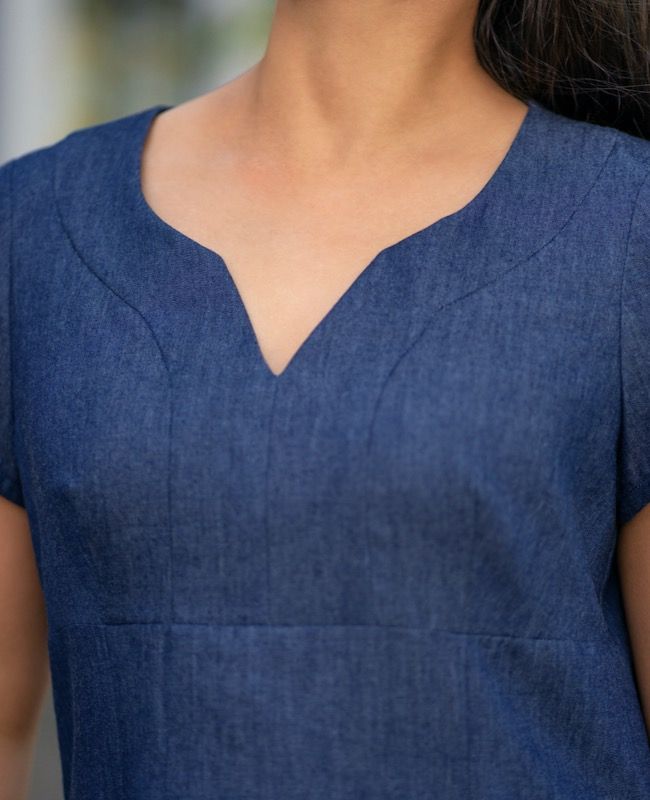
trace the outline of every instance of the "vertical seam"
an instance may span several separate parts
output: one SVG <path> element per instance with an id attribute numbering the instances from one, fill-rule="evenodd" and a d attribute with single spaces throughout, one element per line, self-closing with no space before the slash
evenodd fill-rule
<path id="1" fill-rule="evenodd" d="M 650 176 L 650 168 L 641 181 L 635 196 L 630 217 L 624 251 L 619 291 L 618 345 L 617 353 L 618 359 L 619 394 L 619 408 L 616 450 L 617 456 L 620 456 L 620 449 L 622 442 L 623 412 L 625 395 L 624 390 L 623 353 L 623 302 L 627 269 L 629 258 L 629 246 L 638 208 L 639 197 Z M 618 469 L 620 462 L 617 457 L 617 493 L 619 488 L 618 479 Z M 618 517 L 618 506 L 617 508 L 617 519 Z"/>
<path id="2" fill-rule="evenodd" d="M 57 186 L 58 152 L 55 150 L 51 173 L 52 198 L 57 220 L 66 239 L 79 261 L 88 271 L 118 299 L 137 314 L 144 323 L 159 353 L 167 378 L 167 383 L 169 402 L 168 445 L 167 462 L 167 508 L 168 520 L 167 525 L 169 537 L 169 608 L 168 612 L 170 621 L 174 621 L 175 615 L 175 577 L 173 561 L 173 533 L 172 510 L 172 425 L 174 405 L 173 385 L 170 366 L 166 355 L 152 325 L 140 309 L 123 296 L 115 289 L 91 266 L 78 249 L 74 240 L 64 221 L 62 212 L 58 201 Z"/>
<path id="3" fill-rule="evenodd" d="M 172 623 L 176 620 L 176 611 L 175 596 L 176 578 L 174 566 L 174 533 L 172 491 L 173 434 L 174 412 L 175 405 L 174 400 L 174 389 L 170 370 L 167 368 L 169 401 L 167 469 L 167 506 L 169 537 L 169 563 L 168 567 L 169 575 L 169 616 Z"/>
<path id="4" fill-rule="evenodd" d="M 172 638 L 173 634 L 172 624 L 163 624 L 163 643 L 161 661 L 164 666 L 163 685 L 160 689 L 163 693 L 162 707 L 164 719 L 163 720 L 165 760 L 162 780 L 166 798 L 172 798 L 171 787 L 172 781 L 171 772 L 173 764 L 173 760 L 170 755 L 171 754 L 172 700 L 178 695 L 173 687 L 174 663 L 173 655 L 174 651 Z"/>
<path id="5" fill-rule="evenodd" d="M 434 309 L 429 319 L 422 323 L 422 327 L 412 341 L 406 345 L 391 367 L 378 390 L 369 426 L 367 448 L 370 448 L 377 414 L 385 390 L 393 374 L 412 349 L 425 334 L 432 328 L 441 312 L 490 286 L 496 284 L 516 269 L 522 267 L 555 241 L 570 222 L 598 183 L 618 144 L 618 138 L 612 136 L 613 142 L 595 176 L 580 198 L 576 200 L 573 208 L 559 228 L 546 240 L 524 258 L 516 261 L 493 277 L 469 290 L 443 303 Z"/>
<path id="6" fill-rule="evenodd" d="M 269 523 L 269 486 L 270 458 L 272 434 L 272 427 L 275 414 L 275 407 L 278 394 L 279 385 L 279 381 L 275 381 L 271 407 L 268 419 L 265 471 L 264 484 L 264 527 L 266 550 L 266 620 L 267 624 L 271 623 L 272 606 L 271 599 L 271 551 Z"/>
<path id="7" fill-rule="evenodd" d="M 9 178 L 9 252 L 8 264 L 9 280 L 7 303 L 7 341 L 9 353 L 8 358 L 9 401 L 11 406 L 9 410 L 11 443 L 11 457 L 15 462 L 14 437 L 15 422 L 14 417 L 14 384 L 13 375 L 12 318 L 14 314 L 13 305 L 13 276 L 14 270 L 13 266 L 14 254 L 14 224 L 13 207 L 14 203 L 13 190 L 13 176 L 14 164 L 12 160 L 8 170 Z"/>
<path id="8" fill-rule="evenodd" d="M 467 780 L 467 800 L 473 800 L 474 796 L 473 787 L 473 768 L 471 738 L 472 728 L 470 720 L 470 712 L 471 708 L 469 687 L 470 683 L 469 676 L 470 640 L 466 637 L 464 645 L 464 706 L 463 711 L 466 722 L 466 758 Z"/>
<path id="9" fill-rule="evenodd" d="M 116 748 L 114 754 L 117 763 L 113 766 L 117 772 L 117 781 L 120 800 L 126 800 L 124 771 L 123 766 L 123 739 L 120 733 L 120 718 L 117 712 L 117 693 L 115 688 L 113 675 L 116 665 L 113 661 L 111 650 L 107 641 L 108 631 L 106 626 L 97 626 L 101 631 L 98 638 L 103 657 L 103 665 L 107 691 L 110 696 L 109 703 L 110 707 L 109 711 L 112 727 L 117 740 L 114 744 L 108 736 L 107 746 Z"/>
<path id="10" fill-rule="evenodd" d="M 14 195 L 13 182 L 15 163 L 15 159 L 9 163 L 8 175 L 9 179 L 9 234 L 8 277 L 7 318 L 8 373 L 9 387 L 9 418 L 11 471 L 9 476 L 12 485 L 18 493 L 18 499 L 24 506 L 26 502 L 18 468 L 15 435 L 15 396 L 13 375 L 14 371 L 13 362 L 13 318 L 15 313 L 13 301 L 14 287 Z"/>

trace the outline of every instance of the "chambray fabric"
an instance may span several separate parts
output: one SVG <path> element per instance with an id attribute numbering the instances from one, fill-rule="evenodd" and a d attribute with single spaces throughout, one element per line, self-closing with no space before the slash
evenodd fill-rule
<path id="1" fill-rule="evenodd" d="M 650 142 L 608 127 L 572 120 L 531 101 L 524 121 L 497 171 L 468 205 L 378 252 L 299 349 L 281 376 L 274 375 L 263 359 L 248 316 L 223 257 L 168 224 L 145 202 L 139 172 L 144 138 L 164 103 L 81 129 L 0 165 L 2 282 L 0 489 L 27 510 L 48 613 L 48 643 L 66 800 L 639 800 L 650 797 L 650 750 L 633 669 L 615 558 L 617 532 L 650 498 Z"/>

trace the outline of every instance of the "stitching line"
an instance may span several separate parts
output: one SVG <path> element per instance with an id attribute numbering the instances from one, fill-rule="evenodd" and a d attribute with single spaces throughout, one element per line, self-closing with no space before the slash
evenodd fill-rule
<path id="1" fill-rule="evenodd" d="M 82 265 L 117 298 L 128 307 L 135 311 L 144 323 L 159 352 L 167 377 L 169 401 L 168 447 L 167 460 L 167 503 L 169 542 L 169 582 L 170 606 L 169 613 L 172 620 L 175 616 L 175 584 L 173 550 L 172 495 L 172 432 L 174 405 L 173 385 L 170 367 L 167 358 L 151 324 L 140 310 L 112 287 L 85 259 L 78 249 L 64 221 L 57 194 L 58 154 L 55 150 L 53 167 L 51 172 L 52 196 L 58 222 L 72 250 Z"/>
<path id="2" fill-rule="evenodd" d="M 118 706 L 118 697 L 114 682 L 114 674 L 119 667 L 113 662 L 113 653 L 109 647 L 106 637 L 106 629 L 98 639 L 100 653 L 103 659 L 102 664 L 107 691 L 110 695 L 111 699 L 109 712 L 113 729 L 117 735 L 118 741 L 112 743 L 110 735 L 108 738 L 107 747 L 113 747 L 117 763 L 112 766 L 117 772 L 117 781 L 119 785 L 120 799 L 126 800 L 125 783 L 125 778 L 123 766 L 124 762 L 124 754 L 122 750 L 122 744 L 123 740 L 119 733 L 121 729 L 120 719 L 117 713 Z"/>
<path id="3" fill-rule="evenodd" d="M 15 396 L 13 374 L 13 357 L 12 334 L 14 310 L 13 306 L 14 284 L 14 192 L 13 183 L 15 164 L 15 158 L 9 164 L 8 170 L 9 182 L 9 251 L 8 263 L 9 279 L 7 305 L 7 332 L 9 376 L 9 401 L 10 405 L 9 414 L 11 454 L 9 454 L 11 474 L 6 476 L 3 481 L 3 489 L 11 491 L 11 498 L 23 506 L 27 505 L 16 457 L 15 427 Z"/>
<path id="4" fill-rule="evenodd" d="M 413 348 L 437 320 L 438 313 L 491 285 L 496 283 L 515 269 L 525 264 L 547 247 L 555 240 L 568 224 L 597 184 L 603 173 L 618 143 L 618 139 L 613 136 L 614 140 L 594 179 L 565 221 L 549 240 L 545 242 L 521 261 L 516 262 L 498 275 L 435 309 L 429 321 L 424 323 L 422 328 L 411 343 L 406 346 L 389 371 L 378 391 L 368 431 L 367 452 L 369 452 L 372 442 L 374 425 L 381 400 L 388 383 L 399 365 Z"/>
<path id="5" fill-rule="evenodd" d="M 269 481 L 271 450 L 272 434 L 273 423 L 275 416 L 275 409 L 279 386 L 279 382 L 277 380 L 274 385 L 274 390 L 271 409 L 269 415 L 267 429 L 266 461 L 265 468 L 264 491 L 264 525 L 266 549 L 266 606 L 267 620 L 272 619 L 271 576 L 271 537 L 269 523 Z"/>
<path id="6" fill-rule="evenodd" d="M 623 300 L 627 267 L 629 259 L 629 246 L 638 208 L 639 197 L 650 176 L 650 169 L 648 169 L 637 190 L 634 201 L 629 223 L 625 246 L 619 292 L 618 348 L 618 360 L 619 382 L 619 417 L 617 443 L 616 449 L 619 454 L 622 442 L 623 412 L 625 396 L 624 392 L 623 359 Z M 617 506 L 617 519 L 620 510 Z"/>
<path id="7" fill-rule="evenodd" d="M 78 249 L 67 227 L 64 222 L 56 194 L 56 182 L 53 178 L 53 197 L 59 223 L 72 249 L 77 256 L 79 260 L 89 271 L 93 275 L 113 294 L 126 305 L 137 313 L 143 321 L 148 329 L 157 347 L 166 370 L 170 372 L 166 356 L 163 350 L 152 326 L 142 312 L 134 305 L 113 288 L 106 280 L 89 265 Z"/>
<path id="8" fill-rule="evenodd" d="M 474 763 L 472 759 L 472 725 L 470 721 L 472 706 L 470 698 L 469 661 L 470 656 L 468 643 L 466 639 L 463 650 L 464 658 L 464 706 L 463 711 L 465 718 L 465 726 L 466 746 L 465 757 L 467 764 L 467 771 L 466 775 L 467 785 L 467 794 L 468 800 L 473 800 L 474 796 L 473 786 L 474 770 Z"/>
<path id="9" fill-rule="evenodd" d="M 435 627 L 364 623 L 314 623 L 310 624 L 237 622 L 233 623 L 223 623 L 207 621 L 173 622 L 163 620 L 129 621 L 68 621 L 58 624 L 52 621 L 51 627 L 52 631 L 74 626 L 100 627 L 107 626 L 156 626 L 172 628 L 179 628 L 204 626 L 218 628 L 253 628 L 299 630 L 312 629 L 339 629 L 343 630 L 360 629 L 392 630 L 425 634 L 442 634 L 467 638 L 481 638 L 527 642 L 536 642 L 578 644 L 583 644 L 600 646 L 611 643 L 611 639 L 606 636 L 591 638 L 532 636 L 513 634 L 449 629 Z"/>

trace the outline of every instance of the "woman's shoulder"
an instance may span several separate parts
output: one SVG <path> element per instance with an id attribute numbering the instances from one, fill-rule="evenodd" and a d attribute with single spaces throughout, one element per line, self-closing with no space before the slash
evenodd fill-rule
<path id="1" fill-rule="evenodd" d="M 636 170 L 647 171 L 650 167 L 650 138 L 645 138 L 619 130 L 615 130 L 615 134 L 616 146 L 622 158 L 628 165 L 631 169 Z"/>
<path id="2" fill-rule="evenodd" d="M 138 126 L 157 106 L 150 106 L 133 112 L 88 125 L 75 127 L 53 142 L 30 150 L 0 163 L 0 194 L 3 204 L 12 203 L 15 213 L 31 208 L 35 202 L 56 203 L 59 195 L 71 192 L 83 195 L 89 187 L 98 185 L 103 178 L 114 179 L 127 151 L 133 143 Z"/>
<path id="3" fill-rule="evenodd" d="M 540 138 L 544 138 L 546 146 L 556 149 L 561 148 L 565 151 L 570 151 L 573 156 L 573 169 L 580 169 L 582 164 L 598 153 L 602 158 L 603 167 L 611 167 L 618 171 L 623 182 L 621 189 L 626 190 L 625 178 L 629 177 L 633 179 L 645 174 L 650 168 L 650 138 L 624 131 L 612 125 L 570 117 L 537 104 L 544 122 L 540 130 Z"/>
<path id="4" fill-rule="evenodd" d="M 54 252 L 57 242 L 65 243 L 72 231 L 86 230 L 89 224 L 94 231 L 111 224 L 111 220 L 125 208 L 122 202 L 125 191 L 137 177 L 136 171 L 128 168 L 136 165 L 135 150 L 139 128 L 157 106 L 152 106 L 90 125 L 74 128 L 52 143 L 27 151 L 0 164 L 0 205 L 4 244 L 10 243 L 14 261 L 23 253 L 27 262 L 39 262 L 39 253 Z"/>
<path id="5" fill-rule="evenodd" d="M 596 242 L 597 236 L 584 238 L 585 233 L 600 231 L 605 234 L 611 250 L 618 253 L 644 252 L 645 270 L 650 269 L 650 139 L 620 129 L 615 126 L 569 117 L 540 105 L 539 122 L 530 155 L 537 163 L 533 171 L 539 182 L 538 195 L 548 217 L 555 205 L 572 207 L 576 214 L 573 225 L 566 229 L 574 232 L 577 241 Z M 624 264 L 625 258 L 615 257 L 616 263 Z"/>

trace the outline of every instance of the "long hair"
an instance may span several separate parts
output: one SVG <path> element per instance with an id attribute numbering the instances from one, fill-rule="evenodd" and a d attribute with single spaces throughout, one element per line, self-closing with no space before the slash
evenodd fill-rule
<path id="1" fill-rule="evenodd" d="M 474 30 L 474 40 L 480 64 L 508 91 L 521 99 L 533 99 L 552 110 L 570 117 L 615 127 L 637 136 L 650 139 L 650 0 L 480 0 Z"/>

